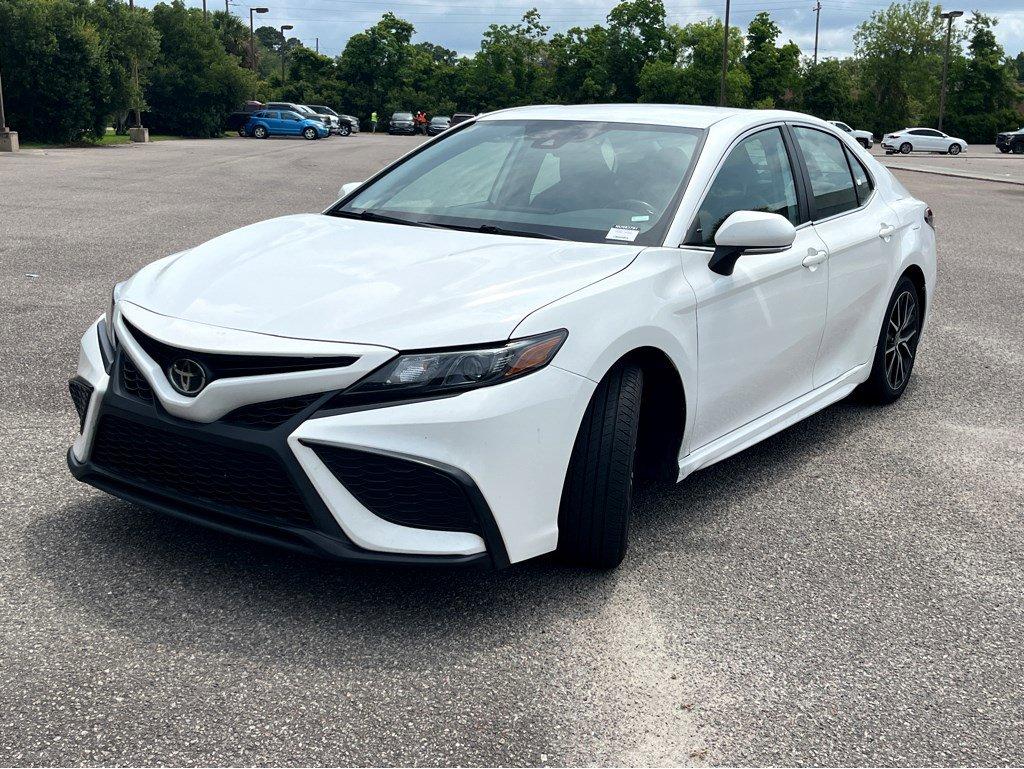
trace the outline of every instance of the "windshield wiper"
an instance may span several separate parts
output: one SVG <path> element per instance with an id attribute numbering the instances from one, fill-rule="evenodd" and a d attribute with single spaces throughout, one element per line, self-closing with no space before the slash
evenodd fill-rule
<path id="1" fill-rule="evenodd" d="M 567 240 L 569 239 L 560 236 L 533 231 L 512 229 L 497 226 L 492 224 L 474 225 L 442 224 L 433 224 L 433 226 L 464 231 L 477 232 L 488 234 L 537 238 L 542 239 Z"/>
<path id="2" fill-rule="evenodd" d="M 358 212 L 341 210 L 333 212 L 333 215 L 349 218 L 356 218 L 371 221 L 421 227 L 436 227 L 438 226 L 430 223 L 382 214 L 367 209 Z"/>

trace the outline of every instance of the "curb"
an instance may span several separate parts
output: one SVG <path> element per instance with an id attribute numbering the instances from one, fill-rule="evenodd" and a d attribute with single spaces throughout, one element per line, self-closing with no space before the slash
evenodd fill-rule
<path id="1" fill-rule="evenodd" d="M 943 176 L 955 178 L 961 178 L 1014 185 L 1020 186 L 1024 186 L 1024 180 L 1001 178 L 989 176 L 983 176 L 969 173 L 901 165 L 891 165 L 882 163 L 888 170 L 902 170 Z"/>

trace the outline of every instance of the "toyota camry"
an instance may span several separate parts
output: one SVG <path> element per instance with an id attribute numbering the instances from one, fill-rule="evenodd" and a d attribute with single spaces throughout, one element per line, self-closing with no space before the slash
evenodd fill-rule
<path id="1" fill-rule="evenodd" d="M 934 291 L 936 266 L 932 213 L 847 134 L 826 122 L 798 113 L 655 105 L 529 106 L 477 116 L 418 147 L 368 179 L 344 184 L 339 199 L 323 213 L 283 216 L 239 229 L 158 260 L 113 288 L 108 310 L 87 329 L 70 389 L 82 430 L 67 455 L 74 476 L 111 494 L 204 525 L 308 553 L 356 561 L 503 566 L 551 552 L 580 567 L 613 568 L 626 554 L 634 481 L 642 478 L 678 481 L 853 393 L 867 403 L 890 404 L 907 389 Z"/>

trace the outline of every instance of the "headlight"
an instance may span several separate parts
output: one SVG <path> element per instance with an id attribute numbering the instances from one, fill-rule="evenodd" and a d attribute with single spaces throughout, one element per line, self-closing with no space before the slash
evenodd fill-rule
<path id="1" fill-rule="evenodd" d="M 113 286 L 108 307 L 105 316 L 105 327 L 108 339 L 113 348 L 117 348 L 117 342 L 113 324 L 115 307 L 120 298 L 124 284 L 124 281 Z"/>
<path id="2" fill-rule="evenodd" d="M 541 369 L 551 361 L 566 339 L 568 331 L 560 330 L 486 347 L 455 350 L 430 351 L 400 355 L 357 383 L 343 394 L 346 399 L 350 396 L 359 401 L 372 401 L 428 397 L 459 392 L 509 381 Z"/>

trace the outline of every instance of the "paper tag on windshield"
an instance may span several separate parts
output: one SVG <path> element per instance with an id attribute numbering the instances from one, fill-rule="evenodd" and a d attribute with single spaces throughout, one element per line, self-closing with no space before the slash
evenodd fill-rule
<path id="1" fill-rule="evenodd" d="M 610 229 L 606 235 L 606 239 L 625 242 L 634 242 L 640 233 L 640 228 L 636 226 L 626 225 L 615 225 Z"/>

